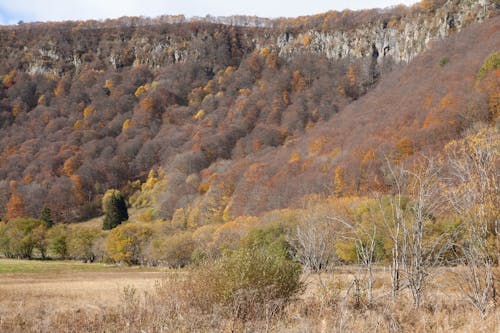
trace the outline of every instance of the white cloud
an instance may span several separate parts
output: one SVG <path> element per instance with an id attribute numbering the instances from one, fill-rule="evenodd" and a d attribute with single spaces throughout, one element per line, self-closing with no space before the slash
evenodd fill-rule
<path id="1" fill-rule="evenodd" d="M 266 17 L 278 17 L 282 16 L 291 17 L 325 12 L 329 10 L 341 10 L 347 8 L 353 9 L 385 7 L 400 3 L 411 4 L 418 0 L 373 0 L 369 1 L 359 0 L 312 0 L 308 1 L 300 0 L 247 0 L 243 1 L 225 0 L 107 0 L 47 0 L 43 1 L 37 0 L 19 0 L 17 1 L 6 1 L 0 4 L 0 22 L 4 23 L 21 20 L 28 21 L 53 21 L 87 19 L 95 19 L 114 18 L 122 16 L 148 16 L 153 17 L 166 14 L 184 14 L 188 16 L 204 16 L 208 14 L 219 16 L 224 16 L 237 14 L 244 15 L 256 15 Z"/>

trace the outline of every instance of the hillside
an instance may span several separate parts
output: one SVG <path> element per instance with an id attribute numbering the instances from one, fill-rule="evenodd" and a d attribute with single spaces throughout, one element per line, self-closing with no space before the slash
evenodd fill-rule
<path id="1" fill-rule="evenodd" d="M 120 188 L 135 207 L 154 207 L 155 218 L 170 219 L 177 211 L 197 226 L 242 215 L 252 215 L 297 204 L 303 196 L 314 193 L 359 194 L 372 190 L 387 191 L 383 167 L 384 159 L 403 160 L 420 151 L 441 148 L 448 140 L 456 138 L 473 122 L 491 120 L 487 105 L 493 88 L 474 85 L 476 74 L 486 56 L 499 48 L 498 21 L 494 7 L 464 0 L 389 9 L 357 12 L 332 12 L 317 16 L 269 22 L 262 27 L 218 24 L 206 21 L 168 22 L 125 19 L 116 21 L 33 24 L 0 28 L 0 72 L 3 88 L 0 92 L 0 217 L 37 216 L 44 206 L 50 207 L 58 221 L 74 222 L 99 215 L 102 194 L 109 188 Z"/>

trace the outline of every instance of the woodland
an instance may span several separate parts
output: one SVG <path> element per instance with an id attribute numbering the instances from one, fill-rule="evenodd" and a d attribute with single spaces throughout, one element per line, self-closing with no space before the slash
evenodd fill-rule
<path id="1" fill-rule="evenodd" d="M 173 279 L 139 301 L 132 290 L 123 291 L 129 308 L 94 314 L 79 313 L 73 327 L 52 316 L 45 329 L 115 331 L 127 326 L 132 331 L 193 331 L 322 331 L 320 322 L 334 323 L 335 331 L 367 331 L 377 327 L 384 331 L 468 331 L 466 320 L 452 323 L 453 310 L 462 320 L 471 309 L 483 329 L 499 328 L 498 291 L 500 287 L 500 200 L 498 179 L 500 92 L 500 24 L 497 1 L 488 4 L 489 15 L 482 21 L 464 15 L 460 32 L 449 17 L 468 1 L 423 1 L 411 7 L 399 6 L 382 10 L 331 12 L 315 16 L 272 20 L 233 16 L 233 25 L 218 24 L 215 17 L 189 21 L 183 17 L 134 18 L 100 21 L 19 24 L 0 28 L 0 252 L 5 258 L 56 259 L 160 267 L 186 272 L 186 277 Z M 423 25 L 434 17 L 444 22 L 449 35 L 432 41 L 408 63 L 391 56 L 390 50 L 368 43 L 360 57 L 332 57 L 319 50 L 313 35 L 330 31 L 347 31 L 356 34 L 367 26 L 406 32 L 405 24 Z M 40 322 L 21 321 L 0 311 L 0 327 L 11 331 L 40 330 Z M 297 44 L 301 51 L 286 55 L 273 39 Z M 319 281 L 313 299 L 307 283 L 312 277 Z M 438 278 L 447 275 L 454 282 L 441 289 Z M 384 312 L 385 304 L 390 304 L 393 313 Z M 135 322 L 125 321 L 133 313 Z M 427 317 L 430 327 L 421 322 Z"/>

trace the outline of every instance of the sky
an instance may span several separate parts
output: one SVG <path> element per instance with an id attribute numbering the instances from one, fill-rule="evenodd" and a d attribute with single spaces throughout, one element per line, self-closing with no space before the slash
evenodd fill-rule
<path id="1" fill-rule="evenodd" d="M 170 15 L 183 14 L 187 17 L 211 15 L 216 16 L 245 15 L 254 15 L 264 17 L 293 17 L 321 13 L 331 10 L 374 8 L 383 8 L 403 3 L 408 5 L 418 2 L 417 0 L 286 0 L 148 0 L 0 0 L 0 24 L 15 24 L 22 20 L 23 22 L 78 20 L 115 18 L 123 16 L 141 16 L 154 17 L 162 15 Z"/>

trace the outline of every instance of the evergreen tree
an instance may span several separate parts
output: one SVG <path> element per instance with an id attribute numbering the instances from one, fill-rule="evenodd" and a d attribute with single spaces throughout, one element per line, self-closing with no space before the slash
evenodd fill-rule
<path id="1" fill-rule="evenodd" d="M 103 230 L 109 230 L 114 228 L 120 224 L 124 221 L 128 220 L 128 213 L 126 204 L 125 200 L 123 196 L 119 191 L 115 190 L 108 190 L 103 198 L 103 210 L 105 215 L 103 225 Z"/>
<path id="2" fill-rule="evenodd" d="M 51 228 L 54 224 L 51 214 L 51 209 L 48 207 L 44 207 L 41 212 L 40 215 L 39 219 L 43 221 L 48 228 Z"/>

